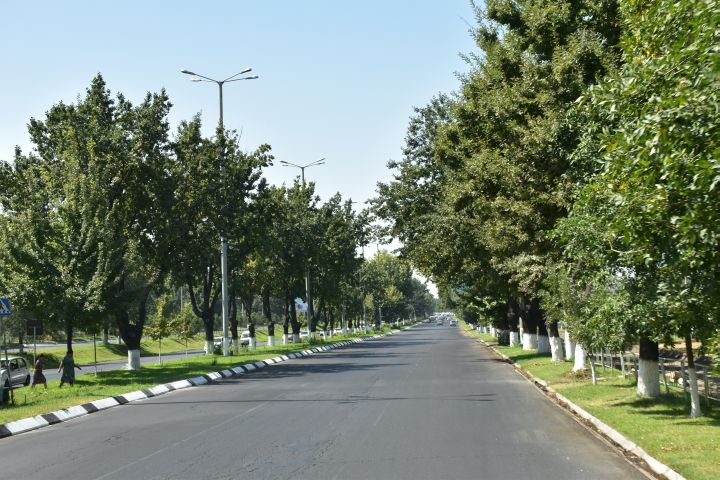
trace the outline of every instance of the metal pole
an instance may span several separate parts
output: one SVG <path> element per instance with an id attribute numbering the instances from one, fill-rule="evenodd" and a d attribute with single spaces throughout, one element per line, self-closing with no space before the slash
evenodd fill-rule
<path id="1" fill-rule="evenodd" d="M 228 327 L 228 278 L 227 255 L 227 239 L 221 231 L 221 274 L 222 282 L 221 291 L 223 342 L 222 340 L 223 350 L 223 356 L 229 356 Z M 217 82 L 219 89 L 219 122 L 220 134 L 224 136 L 223 105 L 223 82 Z M 224 173 L 224 154 L 221 147 L 220 160 L 220 165 L 221 173 Z"/>
<path id="2" fill-rule="evenodd" d="M 10 375 L 10 368 L 7 348 L 6 331 L 7 327 L 6 322 L 8 321 L 3 318 L 3 341 L 5 357 L 7 372 L 8 370 L 9 391 L 9 395 L 11 404 L 14 404 L 14 394 L 12 386 L 12 381 Z M 4 385 L 0 387 L 0 392 L 4 386 Z"/>
<path id="3" fill-rule="evenodd" d="M 706 405 L 709 410 L 710 407 L 710 392 L 709 387 L 708 370 L 708 366 L 703 366 L 704 384 L 706 399 Z"/>

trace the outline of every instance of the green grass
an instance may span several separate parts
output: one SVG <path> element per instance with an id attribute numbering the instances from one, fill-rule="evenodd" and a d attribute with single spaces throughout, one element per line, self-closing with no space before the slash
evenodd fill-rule
<path id="1" fill-rule="evenodd" d="M 0 424 L 57 410 L 107 397 L 125 393 L 191 377 L 293 352 L 298 352 L 311 347 L 307 342 L 272 347 L 260 347 L 255 350 L 242 350 L 240 354 L 228 357 L 216 356 L 197 356 L 145 366 L 137 371 L 117 370 L 97 373 L 97 377 L 91 374 L 78 376 L 74 388 L 68 385 L 60 389 L 58 380 L 49 382 L 47 391 L 41 385 L 33 389 L 26 387 L 14 390 L 15 405 L 0 405 Z M 342 337 L 338 335 L 326 342 L 317 339 L 313 340 L 313 345 L 322 345 L 358 337 L 360 335 Z"/>
<path id="2" fill-rule="evenodd" d="M 684 398 L 682 392 L 672 391 L 658 399 L 645 399 L 637 396 L 634 376 L 619 379 L 619 372 L 599 368 L 596 373 L 603 378 L 596 385 L 592 385 L 588 374 L 572 374 L 572 362 L 552 362 L 549 356 L 526 351 L 516 347 L 500 347 L 493 336 L 472 331 L 471 335 L 481 338 L 535 376 L 544 380 L 554 389 L 637 444 L 651 455 L 672 468 L 690 480 L 706 480 L 717 479 L 720 471 L 720 405 L 714 402 L 709 413 L 703 396 L 701 402 L 705 416 L 694 419 L 689 418 L 689 404 Z"/>
<path id="3" fill-rule="evenodd" d="M 97 359 L 98 363 L 127 360 L 127 348 L 124 344 L 110 343 L 106 345 L 99 341 L 97 345 Z M 56 348 L 38 350 L 38 354 L 43 353 L 45 357 L 44 365 L 46 369 L 57 368 L 66 351 L 66 347 L 62 345 Z M 73 349 L 75 361 L 80 365 L 90 365 L 94 363 L 93 343 L 86 345 L 74 345 Z M 185 352 L 185 343 L 173 338 L 163 339 L 162 346 L 162 354 L 179 353 Z M 156 341 L 142 341 L 141 346 L 141 356 L 157 356 L 159 347 Z M 188 342 L 188 350 L 204 349 L 204 340 L 199 337 Z M 23 355 L 32 365 L 33 354 L 32 349 L 26 349 Z"/>

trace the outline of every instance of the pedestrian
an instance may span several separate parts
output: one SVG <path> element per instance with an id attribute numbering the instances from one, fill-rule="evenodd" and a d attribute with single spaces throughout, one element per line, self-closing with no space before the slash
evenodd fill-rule
<path id="1" fill-rule="evenodd" d="M 44 354 L 40 353 L 37 357 L 34 365 L 34 369 L 31 388 L 32 389 L 39 383 L 43 384 L 47 390 L 47 382 L 46 378 L 43 373 L 43 366 Z"/>
<path id="2" fill-rule="evenodd" d="M 62 372 L 61 380 L 59 385 L 60 389 L 66 382 L 73 386 L 75 382 L 75 368 L 81 369 L 81 367 L 75 364 L 72 351 L 67 351 L 66 355 L 63 359 L 58 370 L 58 373 Z"/>

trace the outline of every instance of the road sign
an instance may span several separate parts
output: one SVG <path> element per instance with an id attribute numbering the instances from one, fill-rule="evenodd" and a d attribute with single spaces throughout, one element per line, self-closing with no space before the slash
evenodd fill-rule
<path id="1" fill-rule="evenodd" d="M 26 326 L 28 335 L 38 335 L 43 336 L 43 326 L 42 321 L 38 320 L 26 320 Z"/>
<path id="2" fill-rule="evenodd" d="M 0 316 L 9 316 L 11 313 L 11 307 L 10 300 L 7 298 L 0 298 Z"/>

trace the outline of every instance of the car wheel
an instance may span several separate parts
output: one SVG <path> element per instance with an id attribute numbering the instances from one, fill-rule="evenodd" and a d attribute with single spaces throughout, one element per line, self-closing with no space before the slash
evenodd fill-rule
<path id="1" fill-rule="evenodd" d="M 29 386 L 30 384 L 31 379 L 30 375 L 27 375 L 25 380 L 23 384 L 25 386 Z"/>

